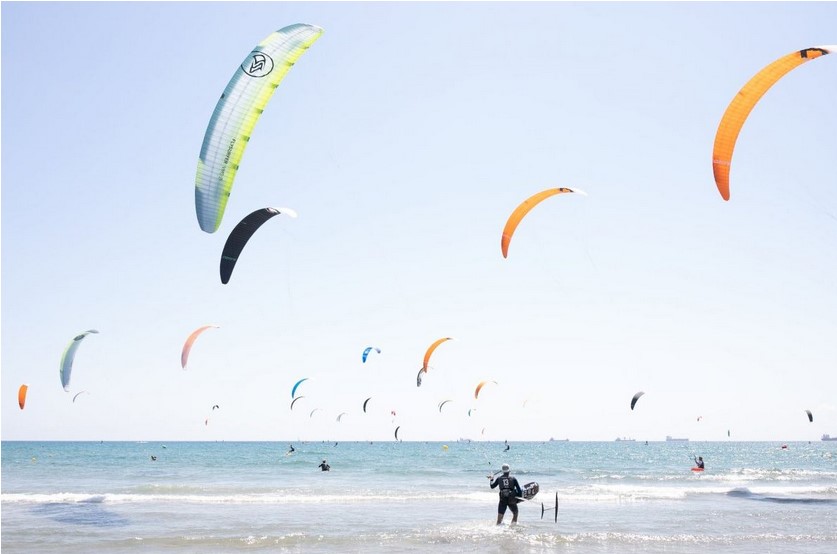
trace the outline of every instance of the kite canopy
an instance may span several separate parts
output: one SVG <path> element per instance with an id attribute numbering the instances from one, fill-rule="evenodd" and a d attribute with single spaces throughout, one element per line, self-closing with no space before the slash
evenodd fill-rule
<path id="1" fill-rule="evenodd" d="M 367 405 L 369 401 L 370 401 L 372 397 L 370 397 L 366 399 L 363 404 L 363 408 L 362 408 L 364 413 L 367 413 Z"/>
<path id="2" fill-rule="evenodd" d="M 439 403 L 438 408 L 440 413 L 441 413 L 443 406 L 452 401 L 450 398 Z"/>
<path id="3" fill-rule="evenodd" d="M 74 396 L 72 400 L 73 404 L 79 396 L 83 394 L 89 394 L 89 392 L 85 390 L 84 390 L 74 395 Z"/>
<path id="4" fill-rule="evenodd" d="M 428 369 L 429 365 L 429 361 L 431 356 L 438 346 L 444 342 L 454 339 L 451 337 L 445 337 L 437 340 L 429 346 L 425 354 L 423 361 L 423 365 L 422 369 L 426 373 Z"/>
<path id="5" fill-rule="evenodd" d="M 429 368 L 429 361 L 431 356 L 438 346 L 444 342 L 454 339 L 451 337 L 444 337 L 446 338 L 441 338 L 432 343 L 428 348 L 425 354 L 422 367 L 419 371 L 417 375 L 417 387 L 420 387 L 422 384 L 422 373 L 427 373 Z"/>
<path id="6" fill-rule="evenodd" d="M 257 45 L 239 66 L 223 92 L 210 119 L 200 151 L 195 182 L 195 204 L 197 219 L 202 230 L 209 233 L 215 232 L 221 223 L 239 165 L 256 123 L 279 85 L 290 69 L 302 55 L 323 33 L 323 28 L 305 24 L 294 24 L 274 32 Z"/>
<path id="7" fill-rule="evenodd" d="M 478 397 L 482 389 L 486 384 L 491 383 L 495 384 L 495 385 L 499 384 L 495 381 L 489 380 L 485 380 L 480 382 L 479 383 L 476 387 L 474 394 L 475 399 L 478 399 Z"/>
<path id="8" fill-rule="evenodd" d="M 749 80 L 731 101 L 724 114 L 717 130 L 713 148 L 712 164 L 715 183 L 722 197 L 726 201 L 730 199 L 729 179 L 732 156 L 739 133 L 753 108 L 767 91 L 785 75 L 795 68 L 810 60 L 818 58 L 837 51 L 837 46 L 823 46 L 803 49 L 784 56 L 765 67 Z"/>
<path id="9" fill-rule="evenodd" d="M 299 400 L 305 398 L 304 396 L 299 396 L 301 397 L 298 397 L 293 400 L 292 401 L 290 405 L 290 410 L 293 410 L 294 404 Z"/>
<path id="10" fill-rule="evenodd" d="M 26 397 L 28 389 L 28 385 L 22 384 L 19 389 L 18 394 L 18 401 L 20 409 L 23 410 L 25 405 Z"/>
<path id="11" fill-rule="evenodd" d="M 399 426 L 395 429 L 394 434 L 394 436 L 395 440 L 399 440 L 398 435 L 400 428 L 400 426 Z"/>
<path id="12" fill-rule="evenodd" d="M 631 403 L 631 410 L 634 410 L 634 408 L 639 398 L 645 394 L 643 391 L 640 391 L 635 394 L 632 398 Z"/>
<path id="13" fill-rule="evenodd" d="M 574 189 L 563 187 L 562 188 L 548 189 L 532 196 L 527 199 L 514 210 L 506 222 L 501 238 L 501 250 L 504 258 L 507 258 L 509 245 L 517 227 L 524 217 L 537 205 L 549 197 L 565 193 L 577 193 L 586 196 L 586 193 L 578 189 Z"/>
<path id="14" fill-rule="evenodd" d="M 200 327 L 191 333 L 185 342 L 181 354 L 181 364 L 183 369 L 185 369 L 188 361 L 189 354 L 194 342 L 203 332 L 211 328 L 219 328 L 219 326 L 213 325 L 208 325 Z"/>
<path id="15" fill-rule="evenodd" d="M 809 422 L 813 422 L 813 415 L 811 411 L 809 410 L 805 410 L 809 420 Z"/>
<path id="16" fill-rule="evenodd" d="M 302 378 L 293 385 L 291 393 L 293 398 L 295 397 L 295 393 L 300 384 L 309 379 L 307 378 Z"/>
<path id="17" fill-rule="evenodd" d="M 373 349 L 379 354 L 381 353 L 381 349 L 376 347 L 368 346 L 370 347 L 365 348 L 362 355 L 362 362 L 365 363 L 367 359 L 368 355 Z"/>
<path id="18" fill-rule="evenodd" d="M 60 364 L 60 377 L 63 388 L 65 392 L 69 392 L 69 388 L 73 361 L 77 350 L 82 340 L 89 334 L 98 334 L 98 330 L 88 330 L 76 336 L 69 344 L 66 348 L 62 356 Z"/>
<path id="19" fill-rule="evenodd" d="M 277 215 L 284 214 L 293 218 L 297 217 L 296 211 L 286 208 L 273 208 L 269 207 L 254 211 L 244 218 L 231 232 L 224 246 L 220 262 L 220 276 L 223 284 L 227 284 L 240 255 L 245 246 L 254 233 L 267 221 Z"/>

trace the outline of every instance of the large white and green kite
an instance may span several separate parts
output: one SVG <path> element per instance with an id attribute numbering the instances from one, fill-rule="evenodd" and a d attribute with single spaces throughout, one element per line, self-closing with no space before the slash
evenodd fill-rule
<path id="1" fill-rule="evenodd" d="M 274 32 L 255 47 L 242 63 L 229 82 L 215 108 L 206 131 L 199 158 L 195 184 L 195 201 L 197 217 L 202 231 L 214 233 L 220 225 L 241 159 L 254 127 L 269 100 L 289 70 L 301 56 L 323 33 L 323 29 L 316 26 L 304 24 L 294 24 Z"/>

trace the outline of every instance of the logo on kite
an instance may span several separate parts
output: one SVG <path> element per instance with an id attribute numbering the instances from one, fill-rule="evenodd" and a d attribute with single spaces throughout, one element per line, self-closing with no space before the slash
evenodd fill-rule
<path id="1" fill-rule="evenodd" d="M 813 48 L 808 48 L 800 51 L 801 58 L 809 58 L 813 59 L 823 55 L 827 55 L 830 51 L 828 49 L 815 47 Z"/>
<path id="2" fill-rule="evenodd" d="M 242 63 L 241 68 L 248 76 L 259 78 L 264 77 L 271 73 L 274 67 L 274 63 L 271 57 L 262 52 L 252 52 L 248 58 Z"/>

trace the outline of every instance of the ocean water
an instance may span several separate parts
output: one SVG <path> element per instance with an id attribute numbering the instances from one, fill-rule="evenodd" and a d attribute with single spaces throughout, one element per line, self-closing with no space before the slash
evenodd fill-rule
<path id="1" fill-rule="evenodd" d="M 1 442 L 2 552 L 231 552 L 242 551 L 301 552 L 661 552 L 784 552 L 837 553 L 837 442 L 797 443 L 737 442 L 682 443 L 668 442 L 513 442 L 508 452 L 497 442 L 388 442 L 294 443 L 297 452 L 286 456 L 288 443 L 246 442 Z M 520 504 L 520 524 L 495 526 L 497 496 L 485 477 L 506 461 L 522 484 L 537 480 L 541 491 L 533 500 Z M 690 471 L 693 455 L 703 455 L 707 469 L 702 475 Z M 333 471 L 320 472 L 317 465 L 326 458 Z M 560 510 L 554 522 L 555 493 Z"/>

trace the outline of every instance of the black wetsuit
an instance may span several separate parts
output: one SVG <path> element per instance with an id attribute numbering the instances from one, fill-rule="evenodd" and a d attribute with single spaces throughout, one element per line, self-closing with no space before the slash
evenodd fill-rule
<path id="1" fill-rule="evenodd" d="M 701 458 L 700 460 L 696 459 L 695 460 L 696 466 L 699 468 L 704 469 L 704 462 Z"/>
<path id="2" fill-rule="evenodd" d="M 319 465 L 322 471 L 330 471 L 330 465 L 324 462 Z"/>
<path id="3" fill-rule="evenodd" d="M 492 489 L 500 486 L 499 497 L 498 514 L 504 514 L 508 506 L 512 512 L 516 517 L 518 512 L 517 503 L 517 497 L 522 495 L 522 490 L 516 478 L 507 474 L 502 474 L 493 480 L 490 485 Z"/>

